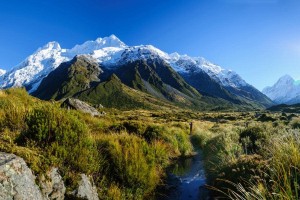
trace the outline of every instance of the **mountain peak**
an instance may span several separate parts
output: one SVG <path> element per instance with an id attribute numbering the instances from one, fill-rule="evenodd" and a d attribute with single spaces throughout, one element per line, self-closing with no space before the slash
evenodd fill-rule
<path id="1" fill-rule="evenodd" d="M 55 41 L 50 41 L 52 42 L 49 42 L 41 48 L 38 50 L 43 50 L 47 49 L 54 50 L 61 50 L 60 44 L 59 43 Z"/>
<path id="2" fill-rule="evenodd" d="M 113 34 L 107 37 L 102 38 L 100 37 L 95 40 L 95 42 L 99 44 L 102 48 L 107 47 L 126 47 L 126 44 L 124 43 L 117 37 Z"/>
<path id="3" fill-rule="evenodd" d="M 114 73 L 109 77 L 108 81 L 112 81 L 121 82 L 121 81 L 118 76 Z"/>
<path id="4" fill-rule="evenodd" d="M 94 41 L 92 40 L 84 42 L 83 44 L 77 45 L 68 51 L 69 55 L 76 56 L 74 55 L 83 54 L 90 54 L 98 50 L 100 50 L 108 47 L 119 48 L 125 48 L 126 46 L 126 44 L 124 43 L 118 38 L 114 35 L 110 35 L 112 36 L 102 38 L 100 37 L 98 38 Z"/>
<path id="5" fill-rule="evenodd" d="M 287 74 L 285 75 L 280 78 L 279 79 L 277 82 L 278 83 L 293 83 L 295 80 L 289 75 Z"/>
<path id="6" fill-rule="evenodd" d="M 300 98 L 300 90 L 299 81 L 295 81 L 290 75 L 285 75 L 281 77 L 280 77 L 278 81 L 272 86 L 264 88 L 262 92 L 275 102 L 281 104 L 281 103 L 288 104 L 295 103 L 299 103 L 300 101 L 299 96 Z"/>

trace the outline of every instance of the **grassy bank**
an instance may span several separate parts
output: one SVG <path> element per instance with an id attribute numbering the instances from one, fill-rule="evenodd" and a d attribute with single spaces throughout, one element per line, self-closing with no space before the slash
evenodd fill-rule
<path id="1" fill-rule="evenodd" d="M 205 156 L 205 167 L 208 178 L 208 184 L 216 196 L 221 196 L 233 199 L 299 199 L 299 180 L 300 174 L 299 170 L 300 164 L 300 146 L 299 117 L 292 115 L 287 115 L 283 113 L 274 114 L 270 113 L 260 115 L 256 113 L 234 113 L 221 116 L 212 113 L 209 120 L 217 122 L 202 121 L 198 122 L 194 130 L 193 142 L 202 148 Z"/>
<path id="2" fill-rule="evenodd" d="M 110 109 L 106 111 L 107 115 L 100 118 L 95 118 L 77 111 L 62 109 L 58 102 L 49 102 L 41 101 L 28 95 L 24 89 L 11 89 L 0 92 L 0 151 L 13 153 L 23 158 L 36 175 L 44 173 L 54 166 L 58 168 L 65 182 L 68 192 L 72 191 L 77 186 L 79 174 L 84 173 L 92 176 L 98 189 L 99 196 L 103 199 L 140 199 L 151 198 L 157 186 L 160 185 L 165 174 L 165 170 L 171 159 L 183 155 L 189 155 L 192 151 L 192 146 L 189 140 L 188 131 L 188 123 L 171 117 L 166 117 L 163 111 L 153 112 L 140 110 L 122 111 Z"/>

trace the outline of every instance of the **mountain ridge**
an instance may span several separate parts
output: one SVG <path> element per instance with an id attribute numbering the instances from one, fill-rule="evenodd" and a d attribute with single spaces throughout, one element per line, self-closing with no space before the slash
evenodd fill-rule
<path id="1" fill-rule="evenodd" d="M 104 79 L 101 75 L 105 74 L 106 69 L 102 68 L 89 57 L 85 55 L 75 56 L 71 61 L 63 63 L 49 74 L 42 82 L 38 88 L 32 95 L 45 100 L 62 100 L 70 97 L 74 97 L 92 104 L 102 104 L 106 107 L 113 107 L 121 109 L 134 107 L 137 108 L 154 108 L 154 102 L 164 106 L 168 103 L 174 103 L 186 107 L 203 105 L 207 104 L 200 101 L 201 95 L 194 89 L 185 83 L 183 79 L 175 76 L 174 83 L 169 82 L 161 78 L 157 69 L 158 67 L 166 68 L 168 74 L 173 72 L 165 65 L 159 66 L 159 63 L 134 63 L 130 66 L 124 66 L 125 70 L 136 70 L 136 73 L 129 73 L 123 70 L 124 74 L 116 71 L 108 73 Z M 146 71 L 139 71 L 138 67 L 147 68 Z M 123 75 L 134 75 L 126 80 Z M 151 92 L 152 90 L 156 90 L 157 96 Z M 147 90 L 151 86 L 150 92 Z M 119 77 L 114 73 L 115 72 L 119 75 Z M 136 82 L 140 82 L 138 86 Z"/>
<path id="2" fill-rule="evenodd" d="M 162 60 L 187 81 L 189 80 L 183 75 L 195 73 L 195 79 L 203 77 L 202 74 L 207 74 L 210 78 L 205 79 L 211 81 L 210 86 L 215 85 L 213 88 L 217 88 L 219 92 L 215 92 L 208 88 L 204 84 L 196 90 L 199 92 L 204 92 L 209 96 L 226 99 L 234 102 L 243 101 L 241 102 L 250 101 L 254 104 L 266 106 L 270 106 L 272 102 L 252 86 L 244 81 L 236 72 L 222 68 L 208 61 L 201 57 L 190 57 L 186 55 L 180 55 L 177 53 L 168 54 L 158 49 L 151 45 L 128 46 L 114 35 L 102 38 L 98 38 L 94 41 L 87 41 L 80 45 L 76 45 L 70 49 L 64 49 L 56 42 L 50 42 L 37 50 L 34 54 L 31 55 L 18 65 L 4 74 L 0 80 L 0 88 L 4 88 L 25 86 L 29 93 L 33 92 L 38 88 L 42 81 L 47 76 L 62 63 L 72 60 L 75 55 L 87 55 L 96 60 L 101 67 L 114 70 L 121 66 L 137 61 L 147 61 Z M 198 85 L 194 84 L 193 87 L 197 88 Z"/>

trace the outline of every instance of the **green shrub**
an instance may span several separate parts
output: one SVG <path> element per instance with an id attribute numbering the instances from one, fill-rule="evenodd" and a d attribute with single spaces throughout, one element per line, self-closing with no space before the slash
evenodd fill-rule
<path id="1" fill-rule="evenodd" d="M 12 131 L 19 131 L 25 128 L 25 124 L 24 121 L 27 111 L 23 105 L 16 105 L 18 104 L 11 102 L 13 101 L 5 101 L 7 102 L 2 101 L 5 111 L 0 114 L 1 119 L 0 120 L 0 124 L 2 128 L 8 128 Z"/>
<path id="2" fill-rule="evenodd" d="M 66 112 L 65 110 L 61 110 L 52 106 L 44 106 L 42 107 L 33 109 L 26 117 L 25 122 L 27 126 L 27 130 L 23 132 L 22 136 L 27 139 L 32 140 L 37 142 L 39 146 L 43 146 L 48 145 L 54 142 L 58 142 L 60 144 L 72 144 L 79 143 L 81 138 L 88 132 L 86 125 L 79 120 L 78 117 L 74 116 L 71 112 Z"/>
<path id="3" fill-rule="evenodd" d="M 149 126 L 148 126 L 143 134 L 143 136 L 148 143 L 149 141 L 149 143 L 155 140 L 161 139 L 165 140 L 165 138 L 163 136 L 164 128 L 160 126 L 156 125 L 151 125 Z"/>
<path id="4" fill-rule="evenodd" d="M 249 127 L 241 131 L 239 140 L 242 144 L 244 148 L 245 153 L 247 154 L 256 153 L 261 149 L 261 145 L 265 143 L 267 137 L 264 131 L 264 129 L 258 126 L 254 126 L 256 127 Z"/>
<path id="5" fill-rule="evenodd" d="M 125 131 L 131 134 L 141 135 L 145 132 L 146 126 L 147 125 L 140 123 L 142 122 L 136 121 L 124 121 L 124 122 L 116 124 L 114 124 L 107 128 L 111 131 L 118 132 L 120 132 Z"/>
<path id="6" fill-rule="evenodd" d="M 27 127 L 17 139 L 18 144 L 29 146 L 36 146 L 43 148 L 44 154 L 49 160 L 51 165 L 58 165 L 78 171 L 89 173 L 96 172 L 101 164 L 99 160 L 98 152 L 96 151 L 95 144 L 89 136 L 87 127 L 73 112 L 60 109 L 55 106 L 48 105 L 33 109 L 26 117 L 25 122 Z"/>

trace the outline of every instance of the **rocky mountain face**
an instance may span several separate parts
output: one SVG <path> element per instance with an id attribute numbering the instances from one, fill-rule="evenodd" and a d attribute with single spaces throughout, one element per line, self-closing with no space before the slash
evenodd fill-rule
<path id="1" fill-rule="evenodd" d="M 45 84 L 41 85 L 42 80 L 46 77 L 62 63 L 70 61 L 77 55 L 84 55 L 101 68 L 99 72 L 104 71 L 100 76 L 107 78 L 114 73 L 125 85 L 142 91 L 157 97 L 172 100 L 180 98 L 185 95 L 185 99 L 190 98 L 201 97 L 200 93 L 212 98 L 220 98 L 235 104 L 246 104 L 255 107 L 262 107 L 272 105 L 272 101 L 262 93 L 246 82 L 236 73 L 230 70 L 224 69 L 200 57 L 193 58 L 186 55 L 179 55 L 178 53 L 168 54 L 150 45 L 128 46 L 121 41 L 116 36 L 112 35 L 104 38 L 99 38 L 94 41 L 88 41 L 82 44 L 69 49 L 62 49 L 57 42 L 51 42 L 38 50 L 24 61 L 4 74 L 0 79 L 0 87 L 4 88 L 20 86 L 25 86 L 31 94 L 35 92 L 41 84 L 40 89 L 45 91 Z M 58 99 L 64 90 L 70 86 L 64 85 L 62 89 L 56 94 Z M 82 85 L 88 89 L 90 82 Z M 46 98 L 41 91 L 38 91 L 42 98 Z M 62 76 L 57 78 L 65 80 Z M 69 90 L 75 94 L 76 91 Z"/>
<path id="2" fill-rule="evenodd" d="M 286 76 L 281 77 L 273 86 L 265 88 L 261 91 L 276 103 L 279 104 L 293 104 L 300 103 L 300 82 L 295 80 L 290 76 L 288 75 L 284 75 Z"/>

